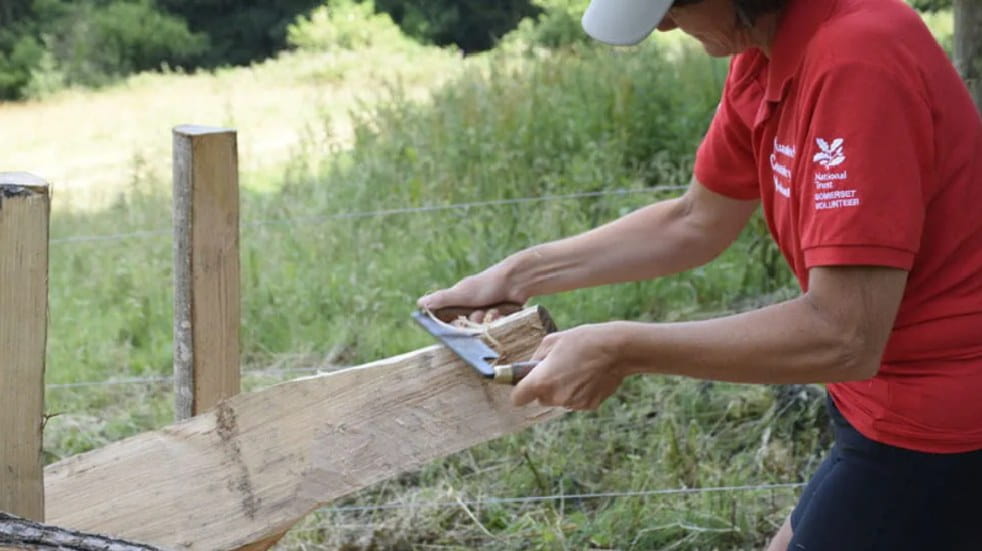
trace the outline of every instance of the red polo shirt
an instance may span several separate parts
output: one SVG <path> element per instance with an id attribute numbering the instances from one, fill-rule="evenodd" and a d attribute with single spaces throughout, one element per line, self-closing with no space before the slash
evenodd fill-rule
<path id="1" fill-rule="evenodd" d="M 914 450 L 950 453 L 982 449 L 982 121 L 953 66 L 915 12 L 900 0 L 792 0 L 779 25 L 770 60 L 758 49 L 734 56 L 720 107 L 696 158 L 696 179 L 710 190 L 737 199 L 761 199 L 770 230 L 805 291 L 808 269 L 817 266 L 854 265 L 888 266 L 910 271 L 907 286 L 878 374 L 870 380 L 827 385 L 836 403 L 855 428 L 873 440 Z"/>

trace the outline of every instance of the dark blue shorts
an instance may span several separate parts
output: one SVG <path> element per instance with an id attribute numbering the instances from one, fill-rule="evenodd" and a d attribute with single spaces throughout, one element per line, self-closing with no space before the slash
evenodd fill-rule
<path id="1" fill-rule="evenodd" d="M 835 434 L 835 445 L 803 492 L 790 518 L 794 534 L 789 550 L 824 551 L 880 550 L 903 551 L 982 551 L 982 450 L 958 454 L 937 454 L 918 452 L 878 443 L 863 436 L 848 423 L 829 397 L 828 408 Z"/>

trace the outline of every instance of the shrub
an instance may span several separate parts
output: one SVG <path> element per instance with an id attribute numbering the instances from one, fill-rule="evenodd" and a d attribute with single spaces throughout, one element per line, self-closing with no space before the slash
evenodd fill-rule
<path id="1" fill-rule="evenodd" d="M 517 44 L 524 47 L 532 47 L 537 46 L 549 48 L 557 48 L 564 47 L 574 44 L 590 42 L 590 37 L 583 31 L 580 20 L 589 0 L 534 0 L 535 4 L 541 11 L 537 16 L 524 18 L 518 28 L 507 35 L 503 41 L 512 45 Z"/>
<path id="2" fill-rule="evenodd" d="M 42 99 L 64 88 L 67 83 L 67 75 L 59 68 L 58 63 L 50 49 L 45 49 L 38 63 L 30 72 L 30 78 L 23 90 L 25 96 L 35 99 Z"/>
<path id="3" fill-rule="evenodd" d="M 330 0 L 323 5 L 317 8 L 308 16 L 301 16 L 287 28 L 287 41 L 291 47 L 307 50 L 355 49 L 383 45 L 404 47 L 411 42 L 395 24 L 387 13 L 376 14 L 372 0 L 357 2 L 350 0 Z"/>
<path id="4" fill-rule="evenodd" d="M 68 84 L 99 85 L 126 74 L 159 68 L 165 61 L 171 66 L 184 64 L 207 49 L 208 43 L 204 35 L 191 32 L 183 20 L 158 10 L 151 0 L 119 0 L 103 5 L 87 2 L 72 4 L 68 12 L 51 25 L 51 48 L 58 66 L 64 73 Z"/>
<path id="5" fill-rule="evenodd" d="M 44 49 L 36 39 L 28 35 L 24 35 L 15 40 L 8 56 L 0 48 L 0 99 L 16 99 L 21 97 L 24 89 L 30 81 L 32 72 L 40 63 L 45 53 Z"/>
<path id="6" fill-rule="evenodd" d="M 98 86 L 135 72 L 157 69 L 165 63 L 171 67 L 189 64 L 209 47 L 206 35 L 191 32 L 183 20 L 158 9 L 152 0 L 87 0 L 80 2 L 67 2 L 63 0 L 37 0 L 31 5 L 34 18 L 23 18 L 16 24 L 0 30 L 0 99 L 18 99 L 26 95 L 37 97 L 50 93 L 66 85 Z"/>

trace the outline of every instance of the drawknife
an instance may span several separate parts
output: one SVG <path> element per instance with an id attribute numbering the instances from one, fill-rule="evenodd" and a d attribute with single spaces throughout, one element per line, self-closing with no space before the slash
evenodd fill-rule
<path id="1" fill-rule="evenodd" d="M 516 384 L 528 374 L 539 362 L 535 361 L 527 361 L 501 365 L 496 364 L 500 359 L 500 355 L 483 341 L 479 334 L 439 321 L 426 312 L 420 311 L 414 311 L 411 316 L 420 326 L 448 348 L 485 378 L 500 384 Z"/>

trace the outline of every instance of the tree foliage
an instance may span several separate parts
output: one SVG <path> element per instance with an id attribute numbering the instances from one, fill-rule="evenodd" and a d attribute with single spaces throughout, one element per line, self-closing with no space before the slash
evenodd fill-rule
<path id="1" fill-rule="evenodd" d="M 228 64 L 239 65 L 268 57 L 286 46 L 287 28 L 299 16 L 324 3 L 324 0 L 278 0 L 274 2 L 266 0 L 199 0 L 192 2 L 184 0 L 157 0 L 158 5 L 168 12 L 184 19 L 193 31 L 203 33 L 209 37 L 211 46 L 198 61 L 200 65 L 209 67 Z"/>
<path id="2" fill-rule="evenodd" d="M 491 48 L 497 40 L 516 27 L 523 18 L 539 14 L 540 10 L 530 0 L 500 0 L 492 3 L 482 0 L 376 0 L 377 8 L 391 15 L 393 19 L 409 35 L 427 42 L 442 45 L 454 44 L 467 52 L 479 51 Z"/>
<path id="3" fill-rule="evenodd" d="M 43 38 L 57 60 L 69 84 L 98 85 L 117 77 L 136 72 L 159 68 L 163 62 L 176 65 L 185 65 L 207 50 L 208 40 L 203 33 L 192 33 L 183 19 L 158 10 L 150 0 L 136 0 L 123 2 L 94 3 L 80 2 L 73 4 Z"/>
<path id="4" fill-rule="evenodd" d="M 952 6 L 952 0 L 909 0 L 910 4 L 920 11 L 939 11 L 951 8 Z"/>
<path id="5" fill-rule="evenodd" d="M 309 16 L 301 16 L 287 28 L 287 41 L 291 47 L 304 50 L 323 51 L 338 49 L 352 50 L 380 46 L 394 47 L 404 49 L 412 46 L 412 42 L 392 20 L 388 14 L 375 12 L 374 3 L 370 0 L 359 2 L 352 0 L 334 0 L 329 4 L 322 5 L 311 12 Z"/>
<path id="6" fill-rule="evenodd" d="M 0 17 L 4 22 L 0 35 L 0 99 L 17 98 L 32 90 L 38 91 L 63 85 L 100 85 L 116 77 L 134 72 L 158 68 L 164 63 L 175 65 L 192 64 L 197 57 L 209 49 L 207 35 L 192 32 L 182 18 L 160 10 L 153 0 L 34 0 L 30 2 L 0 1 Z"/>

